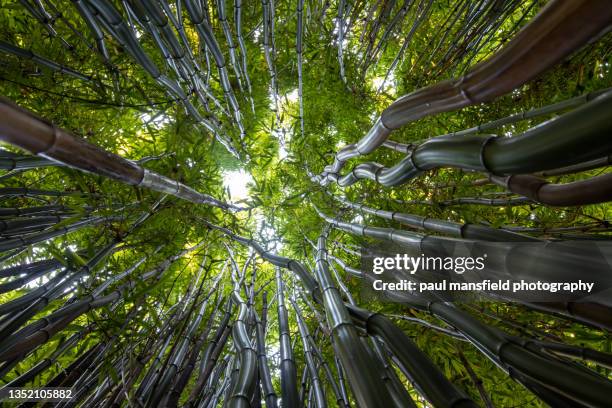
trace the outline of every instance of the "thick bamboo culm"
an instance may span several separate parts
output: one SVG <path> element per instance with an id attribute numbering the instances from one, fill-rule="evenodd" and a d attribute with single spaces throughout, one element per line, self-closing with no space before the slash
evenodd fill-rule
<path id="1" fill-rule="evenodd" d="M 447 136 L 463 136 L 472 134 L 483 133 L 508 125 L 540 116 L 548 115 L 572 108 L 580 106 L 607 92 L 612 90 L 608 88 L 585 94 L 539 108 L 510 115 L 506 117 L 489 122 L 459 131 L 451 132 L 447 134 L 436 137 Z M 403 153 L 409 153 L 413 148 L 415 144 L 405 144 L 390 140 L 386 140 L 381 146 Z"/>
<path id="2" fill-rule="evenodd" d="M 337 175 L 350 158 L 370 153 L 381 145 L 388 137 L 391 131 L 422 117 L 448 111 L 491 100 L 509 92 L 537 76 L 597 36 L 609 25 L 612 18 L 612 10 L 606 0 L 584 0 L 569 2 L 561 0 L 553 0 L 495 55 L 474 67 L 461 77 L 418 90 L 400 98 L 386 108 L 371 129 L 361 140 L 338 151 L 333 164 L 326 167 L 323 173 L 314 179 L 320 183 L 329 184 L 329 176 Z"/>
<path id="3" fill-rule="evenodd" d="M 611 173 L 587 179 L 564 184 L 553 184 L 541 178 L 529 175 L 514 175 L 506 177 L 491 176 L 491 179 L 494 183 L 504 187 L 511 192 L 525 196 L 537 202 L 551 206 L 572 206 L 594 204 L 611 201 L 612 199 L 612 175 Z"/>
<path id="4" fill-rule="evenodd" d="M 0 169 L 5 170 L 27 170 L 48 167 L 58 167 L 65 166 L 65 164 L 41 157 L 14 154 L 7 151 L 0 151 Z M 147 156 L 137 160 L 129 160 L 135 162 L 138 164 L 143 164 L 153 160 L 157 160 L 167 156 L 166 154 L 155 156 Z"/>
<path id="5" fill-rule="evenodd" d="M 18 107 L 3 97 L 0 101 L 0 113 L 4 118 L 0 126 L 0 139 L 42 157 L 59 162 L 78 169 L 107 177 L 129 185 L 137 186 L 172 195 L 191 202 L 211 205 L 227 210 L 242 210 L 243 208 L 220 201 L 208 195 L 199 192 L 181 183 L 146 169 L 135 163 L 110 152 L 106 151 L 47 122 L 30 112 Z"/>
<path id="6" fill-rule="evenodd" d="M 402 364 L 411 377 L 410 379 L 424 396 L 436 407 L 474 407 L 478 406 L 464 392 L 448 381 L 426 355 L 422 353 L 407 335 L 384 316 L 380 314 L 370 312 L 354 306 L 350 306 L 349 310 L 359 323 L 366 329 L 369 334 L 380 337 L 391 350 L 393 354 Z"/>
<path id="7" fill-rule="evenodd" d="M 360 340 L 344 303 L 330 273 L 326 252 L 327 228 L 319 237 L 317 246 L 316 267 L 316 279 L 319 284 L 334 344 L 344 367 L 350 384 L 358 404 L 365 406 L 375 406 L 379 404 L 391 404 L 392 398 L 386 387 L 382 386 L 379 374 L 383 367 L 371 357 Z"/>
<path id="8" fill-rule="evenodd" d="M 297 389 L 297 376 L 296 365 L 294 360 L 291 339 L 291 335 L 289 327 L 288 314 L 285 304 L 284 284 L 280 268 L 276 266 L 277 302 L 278 323 L 280 352 L 280 374 L 281 392 L 282 400 L 289 406 L 297 406 L 299 399 Z"/>
<path id="9" fill-rule="evenodd" d="M 459 137 L 442 136 L 430 139 L 418 146 L 395 166 L 387 168 L 373 162 L 356 165 L 347 175 L 337 178 L 333 176 L 341 186 L 349 186 L 364 178 L 371 179 L 385 186 L 393 186 L 403 184 L 425 171 L 440 167 L 452 167 L 478 171 L 500 175 L 507 175 L 536 172 L 574 165 L 603 157 L 612 153 L 612 143 L 607 136 L 612 129 L 612 92 L 607 92 L 588 103 L 556 119 L 511 138 L 501 138 L 489 135 L 470 135 Z M 571 156 L 565 153 L 569 151 L 573 152 Z"/>

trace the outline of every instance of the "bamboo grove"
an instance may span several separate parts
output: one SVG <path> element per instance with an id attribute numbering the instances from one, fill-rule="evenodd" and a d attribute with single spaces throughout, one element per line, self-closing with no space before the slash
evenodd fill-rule
<path id="1" fill-rule="evenodd" d="M 566 243 L 582 262 L 596 264 L 587 246 L 611 240 L 612 158 L 612 8 L 606 0 L 295 0 L 1 0 L 0 5 L 0 301 L 0 387 L 68 387 L 74 391 L 72 399 L 37 406 L 132 407 L 610 407 L 612 391 L 612 306 L 608 298 L 586 303 L 521 301 L 481 292 L 473 302 L 453 303 L 418 294 L 390 295 L 389 303 L 366 296 L 359 251 L 363 245 L 397 245 L 408 250 L 458 243 Z M 558 275 L 577 279 L 590 271 L 563 260 L 554 267 Z M 526 277 L 551 272 L 526 268 Z"/>

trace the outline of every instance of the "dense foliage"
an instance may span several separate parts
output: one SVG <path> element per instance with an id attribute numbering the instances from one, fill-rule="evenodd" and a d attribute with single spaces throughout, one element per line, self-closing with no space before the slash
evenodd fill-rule
<path id="1" fill-rule="evenodd" d="M 486 174 L 454 168 L 436 168 L 402 185 L 387 187 L 370 179 L 346 187 L 314 182 L 340 148 L 363 138 L 382 111 L 400 96 L 449 78 L 457 78 L 498 51 L 544 8 L 545 1 L 0 1 L 0 89 L 5 97 L 82 139 L 216 198 L 250 208 L 244 212 L 198 204 L 44 160 L 19 169 L 16 163 L 26 159 L 27 152 L 3 143 L 0 160 L 5 171 L 0 177 L 2 253 L 0 266 L 0 371 L 3 384 L 9 384 L 47 360 L 48 365 L 20 385 L 70 384 L 85 406 L 167 406 L 206 403 L 240 406 L 276 404 L 268 397 L 262 365 L 269 368 L 273 389 L 280 398 L 282 357 L 277 307 L 279 303 L 277 273 L 284 283 L 284 302 L 302 404 L 357 405 L 354 384 L 346 382 L 332 316 L 291 268 L 282 268 L 230 233 L 256 241 L 267 251 L 302 262 L 320 286 L 318 237 L 328 234 L 326 244 L 330 255 L 359 269 L 359 246 L 374 239 L 331 228 L 316 210 L 349 222 L 408 231 L 415 229 L 343 205 L 338 197 L 376 209 L 403 212 L 462 224 L 486 225 L 543 239 L 609 239 L 610 204 L 553 207 L 526 200 L 489 181 Z M 520 407 L 547 405 L 524 385 L 530 381 L 510 375 L 439 316 L 399 303 L 379 302 L 361 295 L 362 281 L 331 262 L 344 301 L 386 315 L 434 364 L 448 380 L 480 406 Z M 570 56 L 513 91 L 489 102 L 425 117 L 393 131 L 391 140 L 408 145 L 611 87 L 612 38 L 609 33 L 573 52 Z M 574 367 L 587 367 L 605 381 L 611 379 L 609 328 L 519 304 L 482 298 L 457 308 L 506 334 L 600 351 L 600 364 L 547 351 L 550 359 Z M 431 406 L 432 402 L 397 363 L 396 355 L 378 337 L 358 331 L 369 358 L 381 360 L 387 377 L 399 380 L 416 406 Z M 249 347 L 258 348 L 259 372 L 244 405 L 236 400 Z M 572 109 L 565 109 L 504 125 L 487 132 L 511 138 Z M 389 167 L 406 154 L 387 148 L 353 159 L 345 173 L 357 164 L 373 161 Z M 207 373 L 212 380 L 201 377 L 224 324 L 226 310 L 232 332 Z M 198 12 L 214 35 L 225 65 L 220 65 L 213 47 L 203 39 L 188 4 Z M 568 183 L 608 173 L 607 166 L 547 178 L 552 183 Z M 48 315 L 83 299 L 85 304 L 70 320 L 44 320 Z M 12 210 L 43 206 L 30 228 L 10 224 L 27 216 Z M 23 270 L 18 275 L 10 269 L 47 260 L 58 265 L 41 273 Z M 75 278 L 52 295 L 41 295 L 67 271 Z M 46 326 L 49 335 L 29 347 L 19 342 Z M 102 7 L 112 7 L 123 24 L 104 24 Z M 97 11 L 92 19 L 98 22 L 99 38 L 80 8 Z M 166 28 L 175 36 L 184 55 L 175 55 Z M 50 231 L 62 232 L 30 242 L 32 236 Z M 81 227 L 67 232 L 61 229 L 84 221 Z M 96 305 L 94 293 L 110 297 Z M 121 36 L 128 31 L 139 48 Z"/>

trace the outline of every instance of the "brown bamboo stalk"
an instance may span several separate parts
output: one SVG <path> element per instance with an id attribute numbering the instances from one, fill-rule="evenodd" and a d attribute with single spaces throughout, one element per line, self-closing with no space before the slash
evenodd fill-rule
<path id="1" fill-rule="evenodd" d="M 3 119 L 0 123 L 0 139 L 38 155 L 84 171 L 104 176 L 126 184 L 145 188 L 171 195 L 195 203 L 212 205 L 225 210 L 243 210 L 244 208 L 220 201 L 208 195 L 197 191 L 181 183 L 149 170 L 116 154 L 107 151 L 71 134 L 67 131 L 59 128 L 30 112 L 22 108 L 5 98 L 0 98 L 0 115 Z"/>
<path id="2" fill-rule="evenodd" d="M 607 174 L 565 184 L 556 184 L 550 183 L 546 180 L 532 175 L 514 175 L 506 177 L 491 176 L 491 181 L 506 188 L 511 192 L 525 196 L 533 200 L 547 205 L 556 206 L 572 206 L 594 204 L 611 201 L 612 199 L 612 173 Z"/>

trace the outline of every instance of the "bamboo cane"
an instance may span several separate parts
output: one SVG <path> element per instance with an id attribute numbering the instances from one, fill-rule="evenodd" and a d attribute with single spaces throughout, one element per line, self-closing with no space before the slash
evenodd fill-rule
<path id="1" fill-rule="evenodd" d="M 242 208 L 233 205 L 224 203 L 205 194 L 200 193 L 185 185 L 144 168 L 119 156 L 99 148 L 60 129 L 37 117 L 32 113 L 22 109 L 5 99 L 0 99 L 0 112 L 5 119 L 0 126 L 0 139 L 29 151 L 35 154 L 79 169 L 108 177 L 122 182 L 129 185 L 133 185 L 172 195 L 192 202 L 212 205 L 220 208 L 238 210 Z"/>
<path id="2" fill-rule="evenodd" d="M 503 177 L 491 176 L 491 180 L 496 184 L 500 185 L 513 192 L 527 197 L 537 202 L 552 206 L 570 206 L 594 204 L 605 202 L 612 200 L 612 174 L 606 174 L 587 179 L 564 184 L 553 184 L 543 179 L 529 175 L 514 175 L 507 177 Z"/>
<path id="3" fill-rule="evenodd" d="M 284 285 L 281 274 L 280 268 L 276 266 L 277 303 L 277 313 L 279 332 L 280 355 L 281 389 L 282 400 L 289 406 L 297 406 L 298 402 L 296 365 L 293 357 L 293 353 L 291 345 L 291 336 L 289 328 L 288 315 L 285 305 Z"/>
<path id="4" fill-rule="evenodd" d="M 497 229 L 482 225 L 467 223 L 462 224 L 450 221 L 442 220 L 410 214 L 373 209 L 362 204 L 356 204 L 340 197 L 334 196 L 335 199 L 351 208 L 386 219 L 396 221 L 400 223 L 417 229 L 436 232 L 460 238 L 489 241 L 510 242 L 525 242 L 532 241 L 536 242 L 541 240 L 525 235 L 517 234 L 501 229 Z"/>
<path id="5" fill-rule="evenodd" d="M 39 55 L 29 50 L 26 50 L 8 43 L 4 41 L 0 41 L 0 51 L 30 60 L 36 64 L 50 69 L 59 73 L 68 75 L 83 81 L 92 81 L 92 77 L 60 64 Z"/>
<path id="6" fill-rule="evenodd" d="M 456 138 L 446 136 L 431 139 L 415 148 L 414 151 L 393 167 L 386 168 L 376 163 L 366 163 L 358 165 L 348 174 L 339 178 L 332 176 L 341 186 L 348 186 L 363 178 L 370 178 L 385 186 L 392 186 L 404 183 L 425 171 L 438 167 L 455 167 L 492 173 L 498 175 L 528 173 L 568 166 L 607 156 L 612 151 L 612 147 L 603 137 L 609 132 L 610 122 L 609 106 L 612 102 L 612 93 L 606 93 L 592 101 L 554 120 L 512 138 L 500 138 L 484 135 L 472 135 Z M 562 155 L 567 151 L 575 152 L 571 157 Z M 588 127 L 583 126 L 585 119 L 590 123 Z"/>
<path id="7" fill-rule="evenodd" d="M 272 385 L 271 375 L 269 370 L 265 344 L 265 337 L 266 309 L 267 305 L 266 298 L 266 292 L 263 293 L 262 300 L 262 317 L 261 319 L 255 316 L 256 322 L 256 337 L 259 373 L 263 390 L 267 408 L 276 408 L 278 405 L 277 396 Z"/>
<path id="8" fill-rule="evenodd" d="M 386 140 L 390 132 L 412 121 L 428 115 L 454 110 L 470 105 L 491 100 L 506 93 L 528 81 L 558 62 L 599 34 L 609 23 L 612 18 L 612 12 L 604 1 L 592 0 L 586 0 L 570 3 L 560 1 L 554 1 L 550 3 L 498 53 L 472 69 L 457 80 L 449 80 L 427 88 L 423 88 L 398 99 L 385 110 L 368 133 L 358 143 L 347 146 L 339 151 L 336 155 L 334 163 L 326 168 L 316 181 L 325 184 L 329 182 L 328 176 L 337 175 L 349 158 L 372 152 Z M 583 29 L 588 24 L 589 30 Z"/>
<path id="9" fill-rule="evenodd" d="M 379 314 L 365 312 L 357 307 L 351 306 L 349 310 L 361 323 L 368 332 L 381 338 L 399 360 L 409 374 L 412 381 L 420 391 L 434 406 L 447 407 L 473 407 L 477 406 L 466 394 L 449 382 L 433 364 L 400 329 L 383 316 Z"/>
<path id="10" fill-rule="evenodd" d="M 311 347 L 312 338 L 305 323 L 298 304 L 293 296 L 289 298 L 295 312 L 304 351 L 304 355 L 309 372 L 309 374 L 315 398 L 315 403 L 318 408 L 322 408 L 327 407 L 327 400 L 321 382 L 319 378 L 318 371 L 315 364 L 314 357 Z"/>
<path id="11" fill-rule="evenodd" d="M 233 40 L 233 38 L 229 24 L 227 20 L 225 0 L 215 0 L 216 6 L 217 6 L 218 18 L 221 23 L 222 29 L 224 33 L 228 47 L 229 51 L 230 59 L 230 63 L 233 67 L 240 90 L 243 90 L 242 82 L 241 81 L 242 75 L 241 66 L 238 59 L 236 51 L 236 45 Z"/>
<path id="12" fill-rule="evenodd" d="M 329 271 L 328 261 L 326 257 L 326 241 L 328 230 L 326 229 L 319 237 L 317 248 L 316 265 L 316 272 L 317 280 L 321 288 L 323 303 L 325 307 L 328 321 L 336 349 L 340 357 L 357 401 L 362 405 L 385 403 L 391 403 L 391 397 L 386 388 L 373 386 L 380 382 L 380 377 L 375 374 L 381 369 L 375 360 L 371 359 L 364 346 L 359 340 L 355 329 Z"/>
<path id="13" fill-rule="evenodd" d="M 251 395 L 253 394 L 255 387 L 255 379 L 257 368 L 257 352 L 251 343 L 247 327 L 247 320 L 249 313 L 247 304 L 240 295 L 240 287 L 243 276 L 238 277 L 239 271 L 231 252 L 228 247 L 228 253 L 234 269 L 232 276 L 234 283 L 232 298 L 239 308 L 238 316 L 234 325 L 232 332 L 232 336 L 236 350 L 239 355 L 240 363 L 236 380 L 232 381 L 232 385 L 229 392 L 226 404 L 231 407 L 249 407 Z"/>

